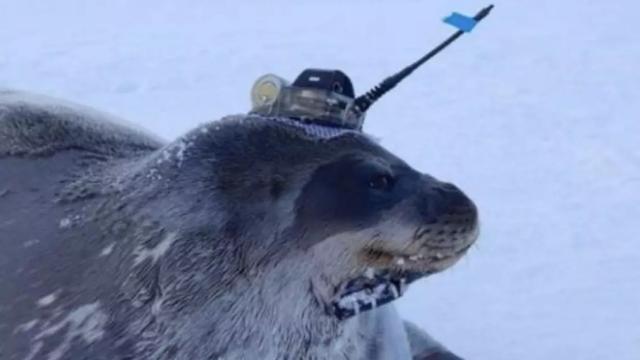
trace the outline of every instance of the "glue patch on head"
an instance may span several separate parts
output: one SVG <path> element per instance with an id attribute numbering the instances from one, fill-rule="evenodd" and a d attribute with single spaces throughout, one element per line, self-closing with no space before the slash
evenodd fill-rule
<path id="1" fill-rule="evenodd" d="M 302 121 L 284 117 L 269 117 L 268 121 L 274 121 L 303 130 L 308 136 L 320 139 L 330 139 L 349 134 L 357 133 L 360 134 L 361 132 L 355 130 L 344 128 L 333 127 L 310 123 L 306 123 Z"/>

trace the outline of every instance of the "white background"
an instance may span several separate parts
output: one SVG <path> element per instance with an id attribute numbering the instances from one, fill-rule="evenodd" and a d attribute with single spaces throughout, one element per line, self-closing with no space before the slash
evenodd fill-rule
<path id="1" fill-rule="evenodd" d="M 418 169 L 457 184 L 479 204 L 482 220 L 482 236 L 477 246 L 453 269 L 416 284 L 400 302 L 401 312 L 468 359 L 607 359 L 640 360 L 640 4 L 636 1 L 523 0 L 498 2 L 492 16 L 373 107 L 369 114 L 365 130 L 382 139 L 383 144 Z M 35 91 L 90 105 L 133 121 L 169 140 L 200 123 L 249 109 L 248 90 L 257 77 L 270 71 L 292 80 L 304 67 L 340 68 L 350 75 L 360 93 L 424 53 L 454 30 L 440 21 L 454 9 L 471 15 L 488 3 L 477 1 L 306 0 L 302 1 L 155 1 L 0 0 L 0 87 Z"/>

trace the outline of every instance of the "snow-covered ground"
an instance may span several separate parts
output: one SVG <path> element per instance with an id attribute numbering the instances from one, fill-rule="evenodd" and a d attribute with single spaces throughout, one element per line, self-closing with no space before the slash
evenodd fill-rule
<path id="1" fill-rule="evenodd" d="M 639 1 L 523 0 L 498 2 L 492 16 L 375 106 L 367 118 L 366 130 L 381 138 L 384 144 L 419 169 L 458 184 L 479 203 L 483 223 L 480 243 L 455 268 L 415 285 L 400 303 L 401 312 L 468 359 L 594 359 L 640 360 L 640 36 L 638 32 Z M 94 106 L 138 123 L 164 137 L 173 138 L 199 123 L 248 109 L 248 90 L 256 77 L 270 71 L 291 79 L 306 67 L 340 68 L 349 73 L 360 93 L 425 52 L 453 30 L 439 20 L 453 10 L 472 14 L 487 4 L 481 1 L 355 0 L 294 1 L 168 0 L 52 1 L 0 0 L 0 86 L 35 91 Z"/>

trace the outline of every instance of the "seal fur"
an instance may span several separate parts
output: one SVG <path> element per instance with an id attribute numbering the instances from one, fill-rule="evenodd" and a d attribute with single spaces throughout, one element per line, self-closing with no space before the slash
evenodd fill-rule
<path id="1" fill-rule="evenodd" d="M 254 116 L 236 116 L 209 123 L 168 144 L 136 130 L 110 122 L 109 117 L 52 100 L 11 92 L 0 93 L 0 220 L 1 241 L 0 274 L 0 335 L 9 342 L 1 350 L 8 359 L 124 358 L 137 359 L 277 359 L 290 358 L 331 359 L 400 358 L 411 353 L 405 329 L 389 305 L 344 319 L 336 317 L 336 303 L 358 313 L 362 296 L 343 305 L 341 295 L 354 286 L 370 289 L 366 279 L 371 269 L 384 271 L 385 276 L 424 276 L 451 266 L 469 247 L 477 235 L 476 207 L 457 188 L 416 172 L 366 136 L 354 132 L 327 139 L 316 139 L 300 129 Z M 393 197 L 381 193 L 372 197 L 368 177 L 389 173 L 399 175 Z M 399 334 L 402 344 L 385 343 L 387 333 Z"/>

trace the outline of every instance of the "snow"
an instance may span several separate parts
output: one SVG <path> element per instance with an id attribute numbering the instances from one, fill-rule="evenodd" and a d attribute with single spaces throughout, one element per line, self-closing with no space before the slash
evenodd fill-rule
<path id="1" fill-rule="evenodd" d="M 80 216 L 78 215 L 72 215 L 74 216 L 66 217 L 64 218 L 59 221 L 59 228 L 62 229 L 67 229 L 71 227 L 80 220 Z"/>
<path id="2" fill-rule="evenodd" d="M 479 205 L 482 221 L 481 241 L 451 270 L 415 284 L 399 302 L 402 315 L 415 321 L 438 340 L 468 359 L 516 360 L 537 359 L 640 359 L 640 140 L 640 37 L 636 31 L 640 4 L 635 1 L 499 1 L 491 16 L 370 109 L 364 128 L 416 168 L 460 185 Z M 339 68 L 350 74 L 359 94 L 422 54 L 454 30 L 440 21 L 453 11 L 473 14 L 488 3 L 472 0 L 463 2 L 406 0 L 242 1 L 113 0 L 108 2 L 4 0 L 0 14 L 0 87 L 19 88 L 68 99 L 119 115 L 169 139 L 205 121 L 248 110 L 252 81 L 269 72 L 292 80 L 305 67 Z"/>
<path id="3" fill-rule="evenodd" d="M 49 294 L 41 298 L 37 301 L 38 306 L 43 307 L 51 305 L 56 299 L 57 297 L 56 292 Z"/>
<path id="4" fill-rule="evenodd" d="M 112 243 L 102 249 L 99 255 L 101 257 L 107 256 L 111 254 L 115 246 L 115 243 Z"/>
<path id="5" fill-rule="evenodd" d="M 377 300 L 382 298 L 385 294 L 385 292 L 391 292 L 396 299 L 399 295 L 394 285 L 390 283 L 386 282 L 377 285 L 372 289 L 365 289 L 351 293 L 341 297 L 338 301 L 338 305 L 340 309 L 355 310 L 355 314 L 358 314 L 362 305 L 369 304 L 374 308 L 377 306 Z"/>
<path id="6" fill-rule="evenodd" d="M 59 225 L 60 228 L 65 229 L 70 227 L 72 223 L 71 219 L 67 218 L 62 218 L 64 219 L 60 220 Z"/>
<path id="7" fill-rule="evenodd" d="M 54 349 L 49 353 L 48 360 L 58 360 L 63 358 L 65 354 L 71 347 L 73 341 L 80 336 L 86 344 L 90 344 L 100 339 L 104 334 L 104 327 L 107 321 L 107 316 L 100 308 L 100 302 L 95 302 L 90 304 L 86 304 L 79 307 L 70 312 L 63 318 L 58 320 L 53 324 L 47 324 L 43 331 L 37 334 L 34 338 L 37 342 L 33 346 L 31 354 L 26 359 L 30 359 L 38 353 L 42 346 L 45 339 L 58 333 L 62 330 L 66 330 L 62 342 Z"/>
<path id="8" fill-rule="evenodd" d="M 33 319 L 29 321 L 18 326 L 14 331 L 14 333 L 19 332 L 27 332 L 34 328 L 37 324 L 39 320 L 37 319 Z"/>
<path id="9" fill-rule="evenodd" d="M 151 259 L 152 263 L 154 263 L 168 251 L 173 243 L 177 238 L 177 233 L 169 233 L 157 244 L 152 248 L 147 248 L 141 245 L 136 248 L 133 253 L 134 257 L 134 267 L 139 265 L 148 259 Z"/>

